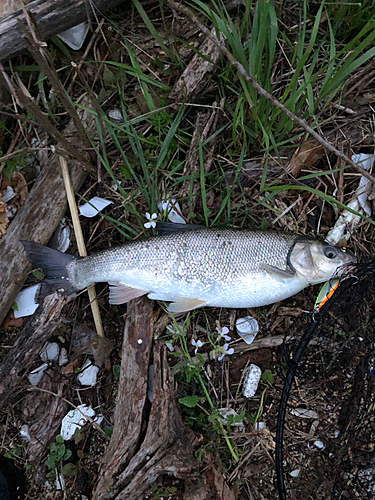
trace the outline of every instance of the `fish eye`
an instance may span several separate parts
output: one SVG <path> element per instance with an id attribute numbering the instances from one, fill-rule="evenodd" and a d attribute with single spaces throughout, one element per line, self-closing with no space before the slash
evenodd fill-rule
<path id="1" fill-rule="evenodd" d="M 324 247 L 324 255 L 329 259 L 334 259 L 336 256 L 337 258 L 337 251 L 334 247 L 328 246 L 326 247 Z"/>

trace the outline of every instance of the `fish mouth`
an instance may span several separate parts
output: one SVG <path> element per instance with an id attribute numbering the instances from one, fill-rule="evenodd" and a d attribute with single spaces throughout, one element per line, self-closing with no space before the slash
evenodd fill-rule
<path id="1" fill-rule="evenodd" d="M 357 260 L 353 255 L 354 259 L 354 260 L 351 261 L 343 264 L 337 268 L 333 277 L 341 277 L 339 278 L 347 277 L 354 274 L 356 270 L 356 264 Z"/>

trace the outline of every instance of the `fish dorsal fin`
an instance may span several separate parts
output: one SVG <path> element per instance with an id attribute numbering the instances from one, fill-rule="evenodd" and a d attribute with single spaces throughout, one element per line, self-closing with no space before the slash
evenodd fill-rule
<path id="1" fill-rule="evenodd" d="M 202 307 L 206 304 L 206 302 L 198 299 L 187 298 L 183 297 L 177 297 L 168 307 L 168 311 L 175 313 L 180 313 L 189 311 L 197 308 Z"/>
<path id="2" fill-rule="evenodd" d="M 293 273 L 293 271 L 287 269 L 285 270 L 276 267 L 271 265 L 265 264 L 262 267 L 266 272 L 279 279 L 290 279 L 295 277 L 295 273 Z"/>
<path id="3" fill-rule="evenodd" d="M 119 282 L 111 282 L 111 286 L 109 288 L 109 303 L 113 305 L 117 305 L 122 304 L 128 302 L 133 299 L 141 296 L 146 294 L 148 292 L 140 289 L 129 287 Z"/>
<path id="4" fill-rule="evenodd" d="M 164 235 L 189 230 L 198 230 L 206 228 L 204 226 L 189 224 L 176 223 L 162 222 L 158 222 L 156 226 L 159 235 Z"/>

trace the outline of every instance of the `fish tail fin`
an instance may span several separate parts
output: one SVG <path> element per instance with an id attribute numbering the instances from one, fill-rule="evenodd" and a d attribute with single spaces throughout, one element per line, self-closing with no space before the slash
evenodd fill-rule
<path id="1" fill-rule="evenodd" d="M 70 283 L 67 268 L 67 266 L 75 257 L 36 243 L 24 240 L 20 240 L 24 248 L 29 260 L 35 268 L 41 268 L 46 278 L 42 283 L 38 295 L 38 299 L 40 300 L 57 290 L 63 289 L 68 296 L 74 294 L 79 290 Z"/>

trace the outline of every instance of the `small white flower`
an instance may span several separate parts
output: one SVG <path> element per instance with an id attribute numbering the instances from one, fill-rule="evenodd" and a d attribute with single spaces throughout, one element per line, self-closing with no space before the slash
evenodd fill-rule
<path id="1" fill-rule="evenodd" d="M 218 361 L 221 361 L 224 357 L 226 355 L 231 355 L 234 353 L 234 349 L 229 347 L 228 343 L 225 343 L 223 347 L 220 349 L 222 349 L 222 353 L 221 354 L 218 358 Z"/>
<path id="2" fill-rule="evenodd" d="M 144 223 L 144 227 L 147 228 L 155 228 L 156 226 L 156 224 L 155 219 L 157 218 L 157 214 L 155 213 L 154 212 L 151 216 L 150 213 L 149 214 L 147 211 L 145 215 L 149 222 Z"/>
<path id="3" fill-rule="evenodd" d="M 222 327 L 221 330 L 217 327 L 216 328 L 217 332 L 220 334 L 219 339 L 222 338 L 224 338 L 227 342 L 231 340 L 231 337 L 228 335 L 227 334 L 229 333 L 229 329 L 226 327 Z"/>
<path id="4" fill-rule="evenodd" d="M 191 341 L 192 345 L 196 347 L 194 353 L 196 354 L 199 348 L 203 346 L 203 344 L 200 340 L 196 341 L 193 338 Z"/>

